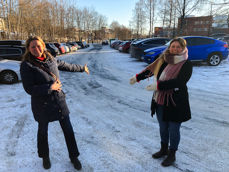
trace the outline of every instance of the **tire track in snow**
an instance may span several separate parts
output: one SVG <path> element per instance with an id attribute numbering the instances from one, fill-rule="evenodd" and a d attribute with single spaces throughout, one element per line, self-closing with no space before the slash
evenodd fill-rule
<path id="1" fill-rule="evenodd" d="M 9 136 L 8 143 L 6 143 L 6 149 L 5 147 L 7 155 L 7 156 L 12 157 L 10 156 L 15 156 L 16 154 L 16 150 L 18 142 L 19 139 L 26 122 L 28 115 L 25 115 L 23 116 L 17 120 L 16 124 L 13 126 L 11 132 L 10 131 L 8 138 Z"/>

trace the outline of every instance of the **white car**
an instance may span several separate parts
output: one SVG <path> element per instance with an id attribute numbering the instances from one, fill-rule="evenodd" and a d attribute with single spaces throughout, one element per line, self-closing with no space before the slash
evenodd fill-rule
<path id="1" fill-rule="evenodd" d="M 12 84 L 17 82 L 21 80 L 20 71 L 20 65 L 21 61 L 10 60 L 4 59 L 0 59 L 0 82 L 6 84 Z"/>

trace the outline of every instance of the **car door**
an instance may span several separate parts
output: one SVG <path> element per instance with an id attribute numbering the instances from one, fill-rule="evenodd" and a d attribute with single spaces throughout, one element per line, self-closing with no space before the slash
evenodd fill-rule
<path id="1" fill-rule="evenodd" d="M 185 38 L 187 43 L 188 52 L 189 58 L 189 60 L 197 61 L 202 60 L 206 60 L 208 56 L 208 52 L 207 49 L 213 46 L 214 42 L 214 40 L 206 38 L 194 37 L 190 38 Z"/>
<path id="2" fill-rule="evenodd" d="M 0 57 L 4 59 L 17 60 L 21 60 L 21 57 L 23 53 L 21 49 L 19 48 L 9 48 L 3 47 L 5 48 L 0 48 Z"/>

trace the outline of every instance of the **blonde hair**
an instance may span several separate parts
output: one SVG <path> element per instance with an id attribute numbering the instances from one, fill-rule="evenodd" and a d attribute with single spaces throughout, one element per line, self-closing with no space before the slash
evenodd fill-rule
<path id="1" fill-rule="evenodd" d="M 168 46 L 168 50 L 173 42 L 178 42 L 184 51 L 185 47 L 186 49 L 187 44 L 186 40 L 180 37 L 177 37 L 175 38 L 171 41 L 169 47 Z"/>
<path id="2" fill-rule="evenodd" d="M 30 36 L 26 41 L 26 50 L 24 55 L 23 56 L 22 61 L 26 61 L 24 60 L 31 61 L 32 59 L 32 55 L 29 50 L 30 43 L 35 40 L 37 40 L 43 45 L 44 51 L 43 56 L 46 58 L 48 56 L 52 58 L 51 54 L 46 51 L 45 48 L 46 47 L 44 42 L 41 37 L 37 36 Z"/>

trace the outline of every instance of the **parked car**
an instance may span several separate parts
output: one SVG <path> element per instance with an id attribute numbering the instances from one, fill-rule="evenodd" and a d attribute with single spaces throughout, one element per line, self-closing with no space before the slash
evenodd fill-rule
<path id="1" fill-rule="evenodd" d="M 116 46 L 118 45 L 123 42 L 119 40 L 114 41 L 111 45 L 111 49 L 112 48 L 118 47 Z"/>
<path id="2" fill-rule="evenodd" d="M 82 42 L 85 48 L 89 47 L 90 45 L 85 41 Z"/>
<path id="3" fill-rule="evenodd" d="M 24 46 L 12 45 L 0 45 L 0 58 L 12 60 L 16 60 L 20 61 L 22 58 L 22 57 L 25 52 L 25 48 Z"/>
<path id="4" fill-rule="evenodd" d="M 65 43 L 60 43 L 64 46 L 65 50 L 65 53 L 70 53 L 71 51 L 71 47 L 69 46 Z"/>
<path id="5" fill-rule="evenodd" d="M 102 43 L 102 45 L 108 45 L 108 40 L 103 40 Z"/>
<path id="6" fill-rule="evenodd" d="M 109 39 L 110 48 L 111 46 L 114 42 L 118 40 L 119 39 Z"/>
<path id="7" fill-rule="evenodd" d="M 123 42 L 124 41 L 122 41 L 118 42 L 116 45 L 115 43 L 114 49 L 118 50 L 121 45 Z"/>
<path id="8" fill-rule="evenodd" d="M 25 52 L 25 41 L 23 40 L 0 40 L 0 58 L 12 60 L 16 60 L 20 61 L 22 57 Z"/>
<path id="9" fill-rule="evenodd" d="M 77 44 L 82 48 L 86 48 L 83 43 L 82 41 L 76 41 Z"/>
<path id="10" fill-rule="evenodd" d="M 229 53 L 228 48 L 228 44 L 222 41 L 214 39 L 209 37 L 199 36 L 184 36 L 183 38 L 186 40 L 187 44 L 189 59 L 189 60 L 194 61 L 207 61 L 208 65 L 214 66 L 219 65 L 221 61 L 222 60 L 227 58 Z M 152 63 L 155 59 L 157 59 L 162 52 L 169 46 L 169 41 L 166 45 L 149 49 L 145 50 L 144 53 L 144 61 L 148 63 Z"/>
<path id="11" fill-rule="evenodd" d="M 20 71 L 20 63 L 19 61 L 3 59 L 0 59 L 0 82 L 6 84 L 12 84 L 17 82 L 21 80 Z"/>
<path id="12" fill-rule="evenodd" d="M 225 42 L 227 42 L 228 45 L 229 43 L 229 35 L 226 35 L 220 38 L 217 39 Z"/>
<path id="13" fill-rule="evenodd" d="M 164 45 L 171 40 L 168 38 L 163 38 L 157 37 L 159 38 L 149 38 L 134 42 L 131 45 L 131 50 L 130 48 L 131 57 L 138 58 L 136 59 L 142 60 L 142 56 L 144 55 L 144 50 L 151 48 L 160 46 Z"/>
<path id="14" fill-rule="evenodd" d="M 77 43 L 73 42 L 68 42 L 65 44 L 70 45 L 71 45 L 72 52 L 73 50 L 74 52 L 78 50 L 78 46 L 79 47 Z"/>
<path id="15" fill-rule="evenodd" d="M 57 47 L 52 43 L 45 43 L 47 51 L 53 56 L 55 57 L 60 54 L 60 53 Z"/>
<path id="16" fill-rule="evenodd" d="M 61 54 L 67 53 L 66 52 L 64 45 L 60 43 L 54 43 L 54 44 L 59 50 Z"/>
<path id="17" fill-rule="evenodd" d="M 225 34 L 227 33 L 216 33 L 209 36 L 215 39 L 221 38 L 227 35 Z"/>
<path id="18" fill-rule="evenodd" d="M 21 46 L 25 46 L 26 41 L 24 40 L 0 40 L 0 45 L 14 45 L 17 46 L 15 45 Z"/>
<path id="19" fill-rule="evenodd" d="M 119 47 L 119 51 L 129 53 L 131 41 L 126 41 Z"/>

